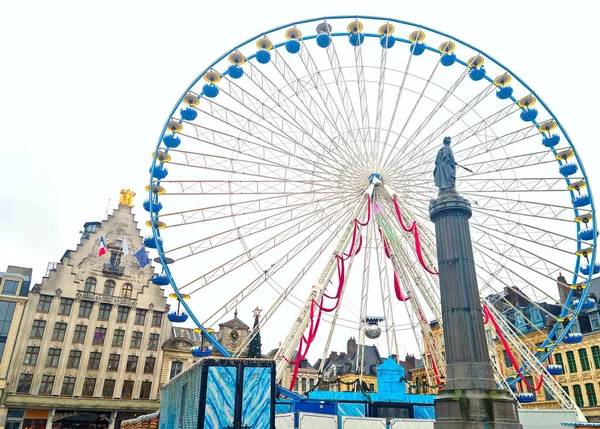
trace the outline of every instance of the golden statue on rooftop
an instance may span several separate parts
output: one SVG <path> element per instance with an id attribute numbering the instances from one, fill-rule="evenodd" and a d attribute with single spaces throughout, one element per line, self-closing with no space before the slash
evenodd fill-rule
<path id="1" fill-rule="evenodd" d="M 128 189 L 127 190 L 123 189 L 120 191 L 120 195 L 119 204 L 121 204 L 132 207 L 133 205 L 133 198 L 136 194 L 136 193 Z"/>

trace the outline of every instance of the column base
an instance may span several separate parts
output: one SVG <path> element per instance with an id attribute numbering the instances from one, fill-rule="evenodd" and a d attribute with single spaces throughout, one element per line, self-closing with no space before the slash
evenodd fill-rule
<path id="1" fill-rule="evenodd" d="M 434 425 L 434 429 L 522 429 L 519 419 L 516 402 L 509 393 L 503 390 L 492 389 L 449 390 L 445 389 L 440 391 L 435 401 L 435 409 L 436 421 Z"/>

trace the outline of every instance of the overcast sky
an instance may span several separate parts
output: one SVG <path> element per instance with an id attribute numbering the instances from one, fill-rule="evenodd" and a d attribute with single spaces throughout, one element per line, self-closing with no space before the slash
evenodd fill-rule
<path id="1" fill-rule="evenodd" d="M 75 248 L 83 222 L 103 219 L 109 198 L 111 210 L 116 207 L 120 188 L 131 188 L 138 194 L 136 212 L 140 225 L 147 219 L 141 206 L 153 149 L 162 127 L 176 100 L 200 71 L 233 46 L 267 29 L 297 20 L 328 15 L 357 14 L 392 17 L 432 27 L 473 44 L 513 70 L 544 99 L 568 131 L 583 160 L 593 189 L 599 182 L 597 116 L 596 101 L 600 95 L 597 79 L 598 2 L 581 3 L 558 1 L 451 2 L 447 1 L 339 1 L 305 0 L 300 2 L 200 1 L 71 1 L 19 1 L 0 3 L 0 44 L 2 52 L 0 71 L 0 141 L 2 164 L 0 271 L 9 264 L 34 267 L 34 281 L 39 282 L 49 261 L 58 261 L 67 248 Z"/>

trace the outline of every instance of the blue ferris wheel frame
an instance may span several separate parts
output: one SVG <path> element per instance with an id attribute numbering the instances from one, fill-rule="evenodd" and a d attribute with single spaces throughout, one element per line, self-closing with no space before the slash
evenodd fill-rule
<path id="1" fill-rule="evenodd" d="M 401 20 L 373 16 L 355 15 L 336 16 L 313 18 L 282 25 L 248 39 L 222 55 L 199 74 L 185 90 L 172 109 L 162 129 L 153 157 L 152 166 L 150 170 L 149 195 L 148 201 L 158 204 L 158 195 L 152 192 L 153 185 L 160 185 L 160 180 L 155 180 L 154 175 L 159 150 L 169 123 L 186 95 L 208 71 L 230 54 L 258 39 L 280 30 L 312 22 L 326 22 L 330 20 L 350 19 L 354 20 L 365 19 L 412 26 L 419 30 L 425 30 L 447 38 L 475 51 L 501 68 L 531 93 L 550 115 L 567 141 L 574 155 L 588 190 L 590 205 L 593 237 L 591 258 L 589 260 L 589 274 L 573 314 L 569 314 L 569 308 L 574 298 L 575 290 L 571 289 L 568 295 L 563 309 L 559 317 L 578 316 L 586 300 L 595 265 L 596 256 L 597 230 L 593 196 L 587 175 L 579 155 L 568 134 L 558 119 L 538 94 L 513 72 L 491 56 L 460 39 L 432 28 Z M 225 357 L 231 357 L 231 353 L 214 338 L 200 322 L 183 299 L 174 279 L 166 262 L 159 229 L 155 226 L 160 216 L 154 210 L 155 204 L 149 204 L 150 221 L 154 239 L 164 273 L 179 301 L 198 328 L 202 330 L 205 338 Z M 545 351 L 536 351 L 535 356 L 540 362 L 544 362 L 569 332 L 578 317 L 572 317 L 558 334 L 559 324 L 555 324 L 545 340 L 539 347 Z M 577 255 L 572 284 L 577 283 L 577 274 L 580 268 L 581 256 Z M 287 396 L 297 398 L 303 397 L 280 386 L 280 391 Z M 407 44 L 413 44 L 410 40 L 389 35 L 385 37 Z M 328 34 L 332 37 L 348 37 L 351 32 L 338 32 Z M 364 37 L 381 38 L 381 34 L 371 33 L 362 33 Z M 424 49 L 440 55 L 439 49 L 424 45 Z M 519 381 L 520 377 L 507 379 L 508 384 L 512 386 Z M 316 34 L 301 37 L 304 41 L 318 38 Z M 286 44 L 287 40 L 273 45 L 273 49 L 278 49 Z M 468 68 L 467 63 L 457 57 L 455 62 Z M 578 237 L 581 227 L 580 223 L 576 223 L 576 233 Z M 528 374 L 527 364 L 522 364 L 521 370 Z M 247 61 L 255 60 L 257 53 L 247 57 Z M 577 238 L 577 250 L 581 250 L 582 242 Z M 573 207 L 575 217 L 579 216 L 578 207 Z M 491 83 L 493 79 L 484 74 L 484 79 Z M 571 183 L 570 178 L 564 177 L 568 187 Z M 555 147 L 550 147 L 553 154 L 557 154 Z M 516 99 L 512 94 L 509 98 L 516 103 Z M 202 98 L 205 92 L 201 92 L 197 97 Z M 576 194 L 570 190 L 572 200 Z M 223 71 L 222 76 L 228 75 L 228 71 Z M 540 126 L 534 119 L 535 127 Z M 563 162 L 557 160 L 560 167 Z M 163 151 L 168 153 L 168 147 Z"/>

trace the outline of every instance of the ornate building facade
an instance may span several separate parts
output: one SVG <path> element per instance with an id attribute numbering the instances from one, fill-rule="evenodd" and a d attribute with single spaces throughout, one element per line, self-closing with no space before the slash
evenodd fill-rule
<path id="1" fill-rule="evenodd" d="M 131 200 L 122 194 L 119 206 L 104 222 L 87 222 L 76 250 L 69 250 L 43 280 L 31 290 L 21 326 L 20 340 L 14 352 L 3 402 L 8 408 L 8 414 L 25 427 L 34 429 L 70 427 L 78 423 L 93 429 L 118 427 L 118 421 L 158 410 L 159 375 L 163 357 L 161 345 L 170 335 L 170 323 L 167 318 L 168 306 L 163 290 L 151 282 L 154 270 L 150 264 L 142 268 L 133 254 L 144 245 L 132 213 Z M 101 247 L 105 247 L 105 254 L 99 257 Z"/>
<path id="2" fill-rule="evenodd" d="M 25 309 L 32 273 L 32 269 L 13 266 L 9 266 L 5 272 L 0 272 L 0 428 L 5 428 L 6 424 L 8 411 L 7 407 L 1 405 L 1 399 L 4 395 L 6 387 L 7 378 L 13 354 L 14 347 L 17 343 L 21 320 Z"/>

